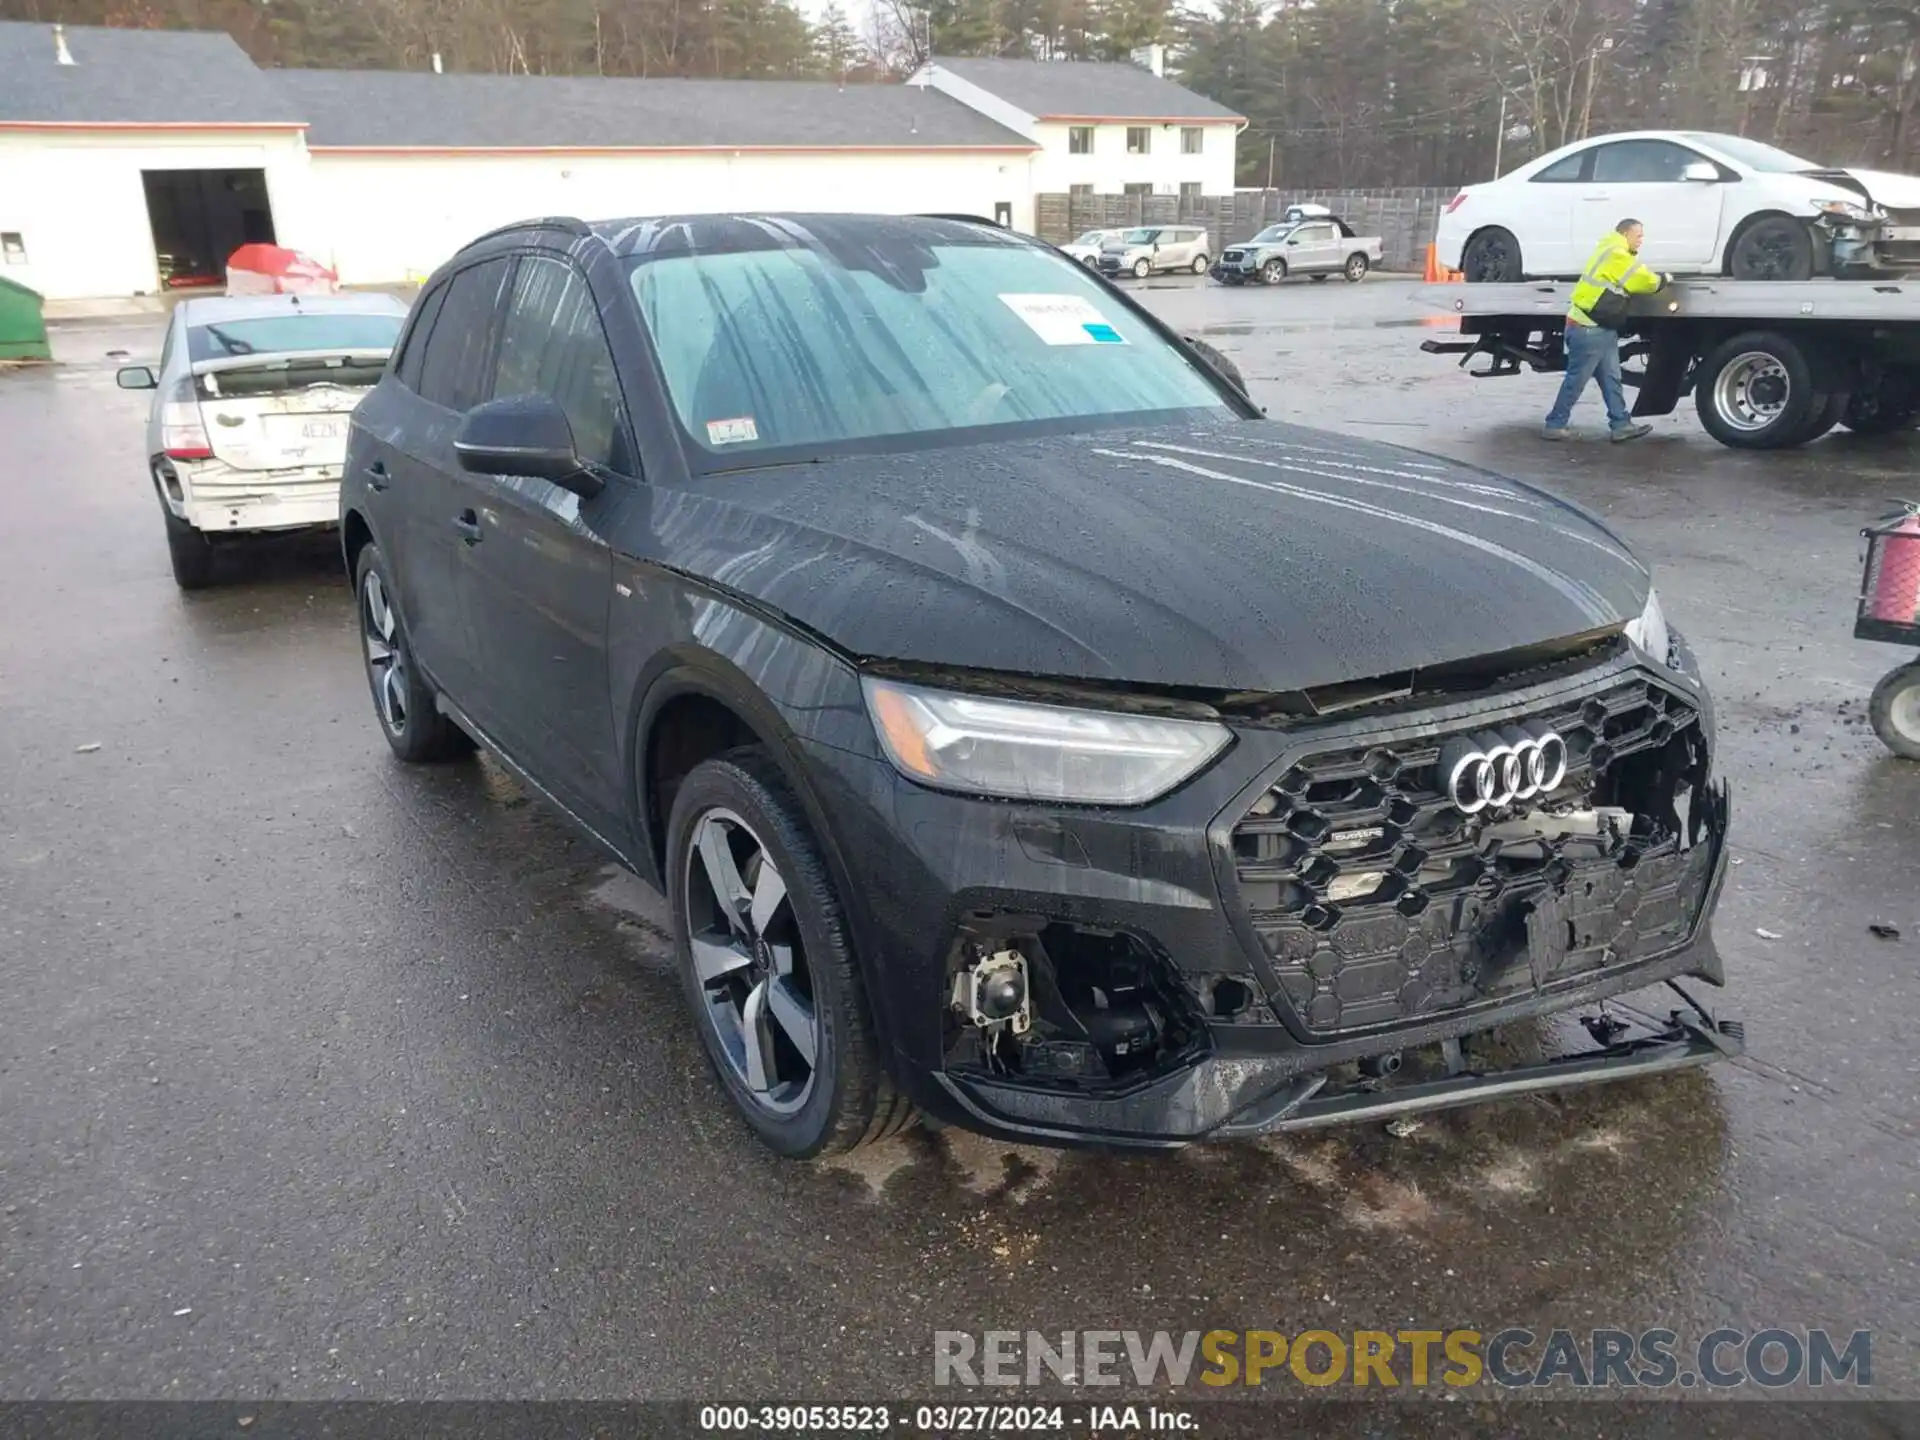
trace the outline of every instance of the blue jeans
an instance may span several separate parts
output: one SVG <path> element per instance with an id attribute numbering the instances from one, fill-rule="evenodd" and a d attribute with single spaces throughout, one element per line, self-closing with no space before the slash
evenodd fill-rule
<path id="1" fill-rule="evenodd" d="M 1618 334 L 1610 329 L 1568 323 L 1565 334 L 1567 367 L 1557 398 L 1545 421 L 1547 429 L 1563 429 L 1569 424 L 1572 410 L 1590 379 L 1597 377 L 1611 429 L 1619 430 L 1633 424 L 1622 387 Z"/>

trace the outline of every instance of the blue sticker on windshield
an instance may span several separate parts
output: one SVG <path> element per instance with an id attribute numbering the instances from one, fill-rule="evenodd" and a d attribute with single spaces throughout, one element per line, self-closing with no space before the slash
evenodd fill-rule
<path id="1" fill-rule="evenodd" d="M 1104 344 L 1120 344 L 1125 343 L 1119 333 L 1111 325 L 1104 323 L 1087 323 L 1082 327 L 1094 342 Z"/>

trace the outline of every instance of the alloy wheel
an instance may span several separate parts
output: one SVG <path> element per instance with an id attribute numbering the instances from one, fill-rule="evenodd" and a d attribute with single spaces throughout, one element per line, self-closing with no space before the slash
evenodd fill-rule
<path id="1" fill-rule="evenodd" d="M 376 703 L 383 723 L 397 737 L 405 730 L 408 714 L 406 701 L 408 681 L 404 651 L 400 641 L 397 619 L 378 571 L 369 569 L 363 580 L 361 599 L 362 628 L 368 667 Z"/>
<path id="2" fill-rule="evenodd" d="M 684 859 L 689 947 L 706 1014 L 729 1068 L 757 1105 L 783 1116 L 799 1110 L 812 1093 L 822 1045 L 822 1032 L 810 970 L 786 883 L 764 842 L 737 813 L 716 807 L 703 813 L 692 827 Z"/>

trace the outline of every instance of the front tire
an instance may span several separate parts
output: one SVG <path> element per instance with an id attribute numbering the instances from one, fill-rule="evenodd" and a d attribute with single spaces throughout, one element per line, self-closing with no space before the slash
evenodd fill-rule
<path id="1" fill-rule="evenodd" d="M 1350 256 L 1344 268 L 1345 279 L 1350 283 L 1357 283 L 1363 280 L 1369 272 L 1370 265 L 1367 257 L 1361 253 Z"/>
<path id="2" fill-rule="evenodd" d="M 1134 261 L 1131 272 L 1136 279 L 1144 280 L 1148 278 L 1152 272 L 1151 262 L 1144 258 Z"/>
<path id="3" fill-rule="evenodd" d="M 1207 273 L 1210 263 L 1209 257 L 1202 253 L 1193 260 L 1190 267 L 1191 273 L 1197 276 L 1202 276 Z"/>
<path id="4" fill-rule="evenodd" d="M 1277 257 L 1264 262 L 1260 270 L 1261 283 L 1272 286 L 1282 283 L 1287 278 L 1287 268 L 1285 260 Z"/>
<path id="5" fill-rule="evenodd" d="M 710 1062 L 734 1107 L 767 1147 L 792 1159 L 844 1152 L 899 1132 L 916 1114 L 885 1072 L 848 926 L 798 801 L 776 764 L 757 746 L 706 761 L 691 771 L 676 795 L 668 828 L 667 881 L 683 987 Z"/>
<path id="6" fill-rule="evenodd" d="M 1754 222 L 1737 235 L 1728 252 L 1728 270 L 1731 278 L 1742 280 L 1802 281 L 1812 278 L 1814 271 L 1814 244 L 1809 226 L 1789 216 L 1770 216 Z"/>
<path id="7" fill-rule="evenodd" d="M 1461 269 L 1467 283 L 1500 283 L 1517 282 L 1524 279 L 1523 258 L 1517 238 L 1507 229 L 1492 226 L 1472 236 L 1463 252 Z"/>
<path id="8" fill-rule="evenodd" d="M 1721 444 L 1740 449 L 1781 449 L 1805 442 L 1830 401 L 1828 396 L 1816 390 L 1808 357 L 1795 342 L 1778 332 L 1752 331 L 1733 336 L 1710 353 L 1699 367 L 1694 389 L 1696 410 L 1703 427 Z"/>
<path id="9" fill-rule="evenodd" d="M 1869 709 L 1870 721 L 1876 734 L 1893 754 L 1911 760 L 1920 760 L 1920 660 L 1900 666 L 1885 676 L 1872 691 Z"/>
<path id="10" fill-rule="evenodd" d="M 425 763 L 451 759 L 471 752 L 473 741 L 437 708 L 437 697 L 415 662 L 381 551 L 371 542 L 360 550 L 355 567 L 355 591 L 363 660 L 381 730 L 397 758 L 409 763 Z"/>

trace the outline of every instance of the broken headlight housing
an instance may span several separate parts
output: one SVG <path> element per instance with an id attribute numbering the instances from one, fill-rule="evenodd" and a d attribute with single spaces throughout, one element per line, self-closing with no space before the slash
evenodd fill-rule
<path id="1" fill-rule="evenodd" d="M 1856 201 L 1841 199 L 1823 199 L 1812 202 L 1821 213 L 1841 219 L 1863 224 L 1871 224 L 1879 218 L 1873 209 Z"/>
<path id="2" fill-rule="evenodd" d="M 1210 764 L 1231 742 L 1231 733 L 1218 722 L 1110 712 L 934 690 L 868 677 L 862 681 L 868 709 L 883 748 L 900 774 L 929 787 L 998 798 L 1087 804 L 1138 805 L 1159 798 Z"/>
<path id="3" fill-rule="evenodd" d="M 1656 592 L 1651 586 L 1641 615 L 1626 624 L 1624 633 L 1632 643 L 1663 665 L 1669 665 L 1672 648 L 1669 628 Z"/>

